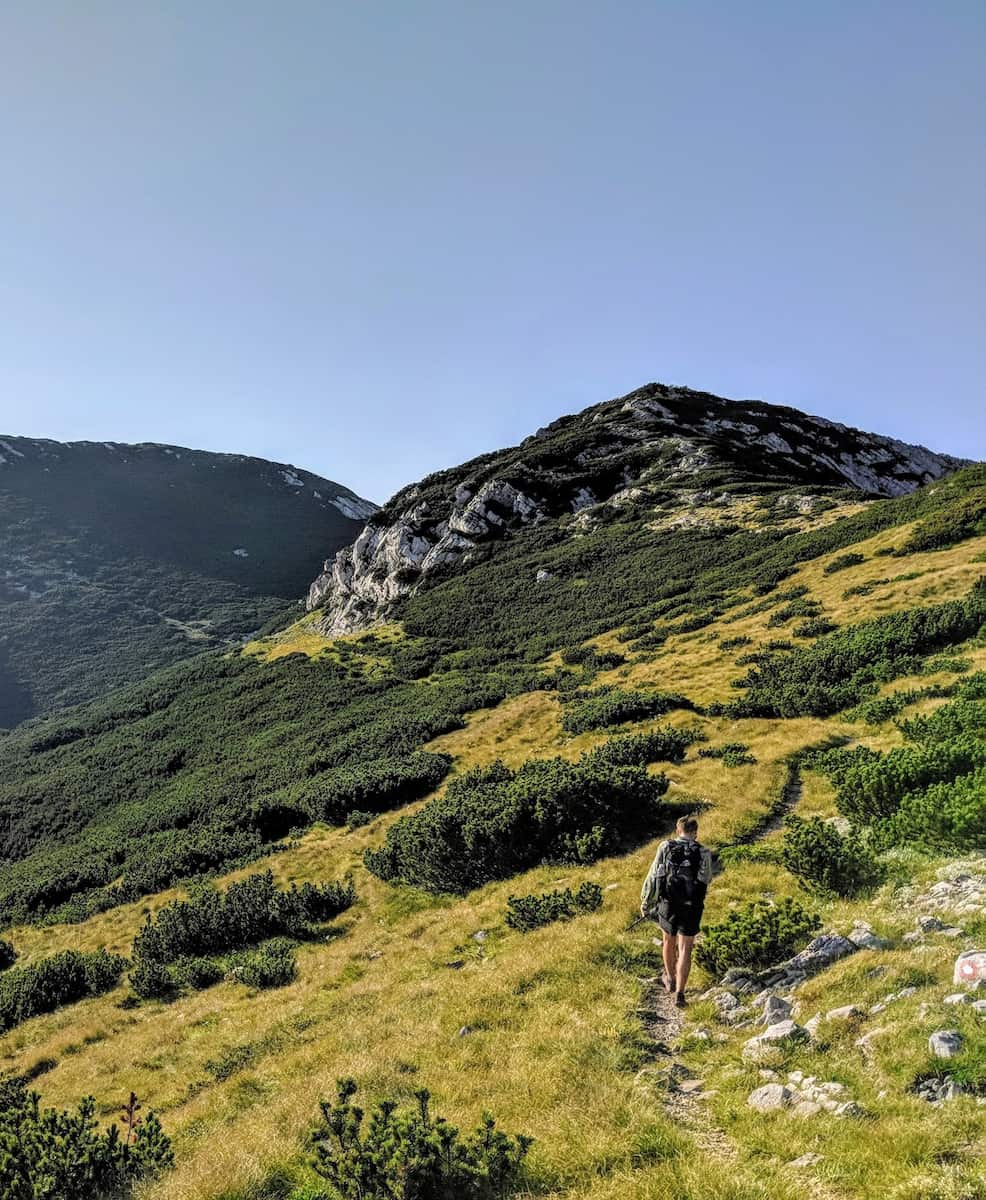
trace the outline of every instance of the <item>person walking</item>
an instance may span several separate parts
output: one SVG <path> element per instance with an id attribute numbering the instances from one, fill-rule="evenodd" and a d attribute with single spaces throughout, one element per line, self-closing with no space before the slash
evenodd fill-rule
<path id="1" fill-rule="evenodd" d="M 656 917 L 663 934 L 662 946 L 664 967 L 663 982 L 667 991 L 674 994 L 676 1007 L 686 1007 L 685 990 L 691 966 L 693 944 L 700 927 L 708 885 L 712 877 L 711 852 L 698 842 L 698 820 L 694 815 L 678 819 L 676 830 L 677 836 L 661 843 L 641 890 L 641 917 Z"/>

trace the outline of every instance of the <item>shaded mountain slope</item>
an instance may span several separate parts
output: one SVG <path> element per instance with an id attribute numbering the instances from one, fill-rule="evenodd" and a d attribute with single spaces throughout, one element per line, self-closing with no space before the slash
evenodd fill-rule
<path id="1" fill-rule="evenodd" d="M 149 444 L 68 443 L 9 437 L 0 439 L 0 727 L 93 696 L 175 660 L 244 635 L 285 607 L 306 585 L 326 539 L 340 546 L 352 540 L 374 507 L 347 489 L 300 469 L 259 459 Z"/>

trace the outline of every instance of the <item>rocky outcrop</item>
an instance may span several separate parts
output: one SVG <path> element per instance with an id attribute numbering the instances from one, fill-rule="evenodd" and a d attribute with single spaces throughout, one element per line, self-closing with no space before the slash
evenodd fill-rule
<path id="1" fill-rule="evenodd" d="M 816 499 L 804 489 L 853 486 L 872 496 L 893 496 L 909 491 L 962 465 L 960 460 L 783 408 L 752 401 L 734 402 L 691 390 L 655 384 L 547 425 L 516 447 L 482 457 L 404 489 L 375 515 L 354 543 L 328 561 L 308 592 L 308 609 L 325 609 L 320 628 L 331 636 L 358 630 L 387 617 L 397 601 L 427 582 L 478 561 L 493 542 L 548 520 L 564 520 L 572 537 L 582 536 L 613 510 L 638 510 L 652 518 L 661 506 L 663 519 L 654 523 L 655 536 L 676 525 L 674 509 L 694 507 L 696 495 L 718 500 L 718 494 L 702 489 L 731 478 L 791 483 L 791 513 L 811 514 Z"/>

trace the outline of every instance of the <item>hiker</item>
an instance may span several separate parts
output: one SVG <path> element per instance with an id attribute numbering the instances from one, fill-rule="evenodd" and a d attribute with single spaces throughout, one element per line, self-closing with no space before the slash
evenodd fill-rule
<path id="1" fill-rule="evenodd" d="M 656 917 L 663 934 L 664 986 L 669 993 L 674 993 L 676 1006 L 680 1008 L 686 1005 L 685 989 L 690 970 L 693 944 L 700 927 L 707 887 L 712 877 L 711 852 L 697 841 L 698 823 L 696 816 L 684 816 L 677 821 L 677 837 L 662 842 L 642 887 L 641 898 L 641 916 Z"/>

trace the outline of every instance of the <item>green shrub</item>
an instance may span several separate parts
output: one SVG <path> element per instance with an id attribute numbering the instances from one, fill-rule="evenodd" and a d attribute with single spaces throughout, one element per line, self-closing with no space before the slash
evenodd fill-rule
<path id="1" fill-rule="evenodd" d="M 868 596 L 879 587 L 884 585 L 891 581 L 887 577 L 872 580 L 847 588 L 842 594 L 842 599 L 845 600 L 855 597 L 864 597 Z"/>
<path id="2" fill-rule="evenodd" d="M 587 756 L 594 763 L 616 766 L 636 766 L 665 761 L 678 763 L 682 761 L 688 746 L 704 737 L 700 732 L 677 729 L 671 726 L 665 726 L 640 734 L 631 734 L 613 737 Z"/>
<path id="3" fill-rule="evenodd" d="M 230 977 L 251 987 L 261 989 L 282 986 L 292 982 L 296 974 L 295 949 L 296 943 L 286 938 L 274 938 L 252 951 L 242 952 L 234 957 L 228 973 Z"/>
<path id="4" fill-rule="evenodd" d="M 17 953 L 12 943 L 8 941 L 0 939 L 0 970 L 3 970 L 11 966 L 16 961 Z"/>
<path id="5" fill-rule="evenodd" d="M 925 675 L 943 673 L 964 674 L 970 671 L 973 664 L 971 659 L 958 655 L 942 654 L 928 659 L 921 665 L 920 674 Z"/>
<path id="6" fill-rule="evenodd" d="M 309 823 L 314 819 L 340 825 L 344 822 L 348 813 L 356 809 L 378 813 L 395 808 L 419 799 L 435 789 L 448 773 L 452 760 L 448 755 L 417 752 L 404 758 L 388 758 L 373 762 L 335 767 L 317 776 L 305 796 L 305 807 L 310 815 L 302 824 Z M 318 767 L 320 760 L 316 759 L 314 766 Z"/>
<path id="7" fill-rule="evenodd" d="M 581 913 L 596 911 L 602 904 L 602 890 L 599 885 L 586 881 L 574 892 L 570 889 L 558 890 L 540 895 L 514 896 L 508 897 L 508 910 L 505 922 L 509 927 L 524 932 L 529 931 L 559 920 L 568 920 Z"/>
<path id="8" fill-rule="evenodd" d="M 444 793 L 390 827 L 383 848 L 365 853 L 366 867 L 383 880 L 408 882 L 432 892 L 462 893 L 495 879 L 507 878 L 544 861 L 589 862 L 652 833 L 660 822 L 659 798 L 669 786 L 666 777 L 651 775 L 642 767 L 614 767 L 585 756 L 575 764 L 562 759 L 529 760 L 515 772 L 499 762 L 469 771 L 451 781 Z"/>
<path id="9" fill-rule="evenodd" d="M 865 556 L 857 552 L 851 552 L 838 555 L 823 567 L 824 575 L 830 575 L 842 570 L 861 564 L 865 561 Z"/>
<path id="10" fill-rule="evenodd" d="M 364 827 L 369 824 L 375 819 L 377 814 L 361 810 L 352 810 L 347 816 L 345 821 L 346 827 L 352 830 Z"/>
<path id="11" fill-rule="evenodd" d="M 820 637 L 832 632 L 838 627 L 825 617 L 814 617 L 801 622 L 793 627 L 792 632 L 794 636 L 807 639 Z"/>
<path id="12" fill-rule="evenodd" d="M 296 938 L 311 936 L 314 925 L 330 920 L 353 905 L 357 897 L 351 882 L 316 885 L 306 883 L 281 892 L 276 888 L 271 870 L 231 884 L 224 894 L 210 889 L 192 900 L 172 902 L 147 921 L 134 940 L 131 985 L 137 994 L 145 997 L 166 994 L 178 985 L 203 986 L 189 981 L 199 978 L 215 982 L 215 972 L 188 962 L 265 942 L 278 934 Z M 258 978 L 269 972 L 273 978 L 284 971 L 281 950 L 262 951 L 247 971 Z"/>
<path id="13" fill-rule="evenodd" d="M 734 966 L 757 970 L 769 967 L 789 957 L 802 948 L 821 924 L 819 917 L 789 897 L 774 904 L 760 900 L 749 902 L 729 912 L 721 922 L 709 926 L 705 929 L 703 940 L 695 946 L 696 959 L 713 974 L 720 975 Z"/>
<path id="14" fill-rule="evenodd" d="M 448 1200 L 502 1200 L 521 1184 L 524 1161 L 533 1140 L 522 1135 L 509 1136 L 496 1129 L 494 1119 L 487 1115 L 474 1133 L 464 1138 L 445 1118 L 431 1116 L 428 1090 L 415 1091 L 416 1108 L 402 1113 L 394 1102 L 384 1101 L 379 1105 L 364 1129 L 363 1111 L 351 1103 L 358 1086 L 352 1079 L 339 1080 L 336 1103 L 321 1102 L 321 1121 L 312 1135 L 313 1167 L 320 1176 L 326 1179 L 340 1200 Z"/>
<path id="15" fill-rule="evenodd" d="M 572 666 L 581 666 L 593 671 L 612 669 L 625 663 L 625 657 L 617 652 L 611 652 L 601 651 L 593 647 L 581 646 L 568 648 L 562 651 L 561 656 L 563 663 Z"/>
<path id="16" fill-rule="evenodd" d="M 878 683 L 912 671 L 920 664 L 918 656 L 961 642 L 977 633 L 986 616 L 986 590 L 978 583 L 968 599 L 891 614 L 828 634 L 809 647 L 800 648 L 782 658 L 768 658 L 736 683 L 749 689 L 745 698 L 729 706 L 732 716 L 827 716 L 860 701 Z"/>
<path id="17" fill-rule="evenodd" d="M 613 725 L 662 715 L 670 710 L 695 707 L 686 698 L 676 693 L 632 691 L 609 686 L 596 689 L 577 691 L 565 699 L 562 727 L 566 733 L 577 734 Z"/>
<path id="18" fill-rule="evenodd" d="M 747 744 L 739 742 L 733 742 L 714 747 L 701 747 L 698 752 L 699 757 L 720 760 L 728 767 L 738 767 L 757 763 L 756 757 L 751 753 Z"/>
<path id="19" fill-rule="evenodd" d="M 126 965 L 126 960 L 102 950 L 89 953 L 66 950 L 23 967 L 14 967 L 0 975 L 0 1033 L 35 1015 L 51 1012 L 62 1006 L 87 997 L 103 994 L 115 986 Z"/>
<path id="20" fill-rule="evenodd" d="M 733 637 L 720 639 L 718 645 L 720 650 L 728 652 L 729 651 L 747 645 L 752 644 L 753 639 L 745 634 Z"/>
<path id="21" fill-rule="evenodd" d="M 986 845 L 986 766 L 975 771 L 932 785 L 924 790 L 903 795 L 896 812 L 878 827 L 878 837 L 887 844 L 915 844 L 940 849 L 965 851 Z"/>
<path id="22" fill-rule="evenodd" d="M 900 555 L 946 548 L 969 538 L 986 533 L 986 497 L 980 491 L 958 498 L 939 511 L 919 522 L 906 542 L 896 553 Z"/>
<path id="23" fill-rule="evenodd" d="M 857 832 L 844 837 L 832 824 L 815 817 L 807 820 L 792 815 L 787 822 L 780 858 L 781 863 L 809 889 L 818 893 L 850 897 L 872 889 L 881 881 L 883 873 L 875 856 Z"/>
<path id="24" fill-rule="evenodd" d="M 174 1164 L 171 1146 L 155 1114 L 149 1111 L 130 1133 L 136 1096 L 124 1112 L 124 1135 L 115 1124 L 103 1132 L 95 1118 L 95 1102 L 91 1096 L 81 1101 L 77 1112 L 40 1107 L 40 1096 L 27 1091 L 21 1082 L 0 1082 L 0 1194 L 7 1200 L 128 1200 L 138 1182 L 152 1179 Z"/>
<path id="25" fill-rule="evenodd" d="M 808 599 L 800 598 L 792 601 L 771 615 L 767 622 L 767 629 L 778 627 L 796 617 L 815 617 L 821 612 L 821 605 L 816 601 Z"/>

